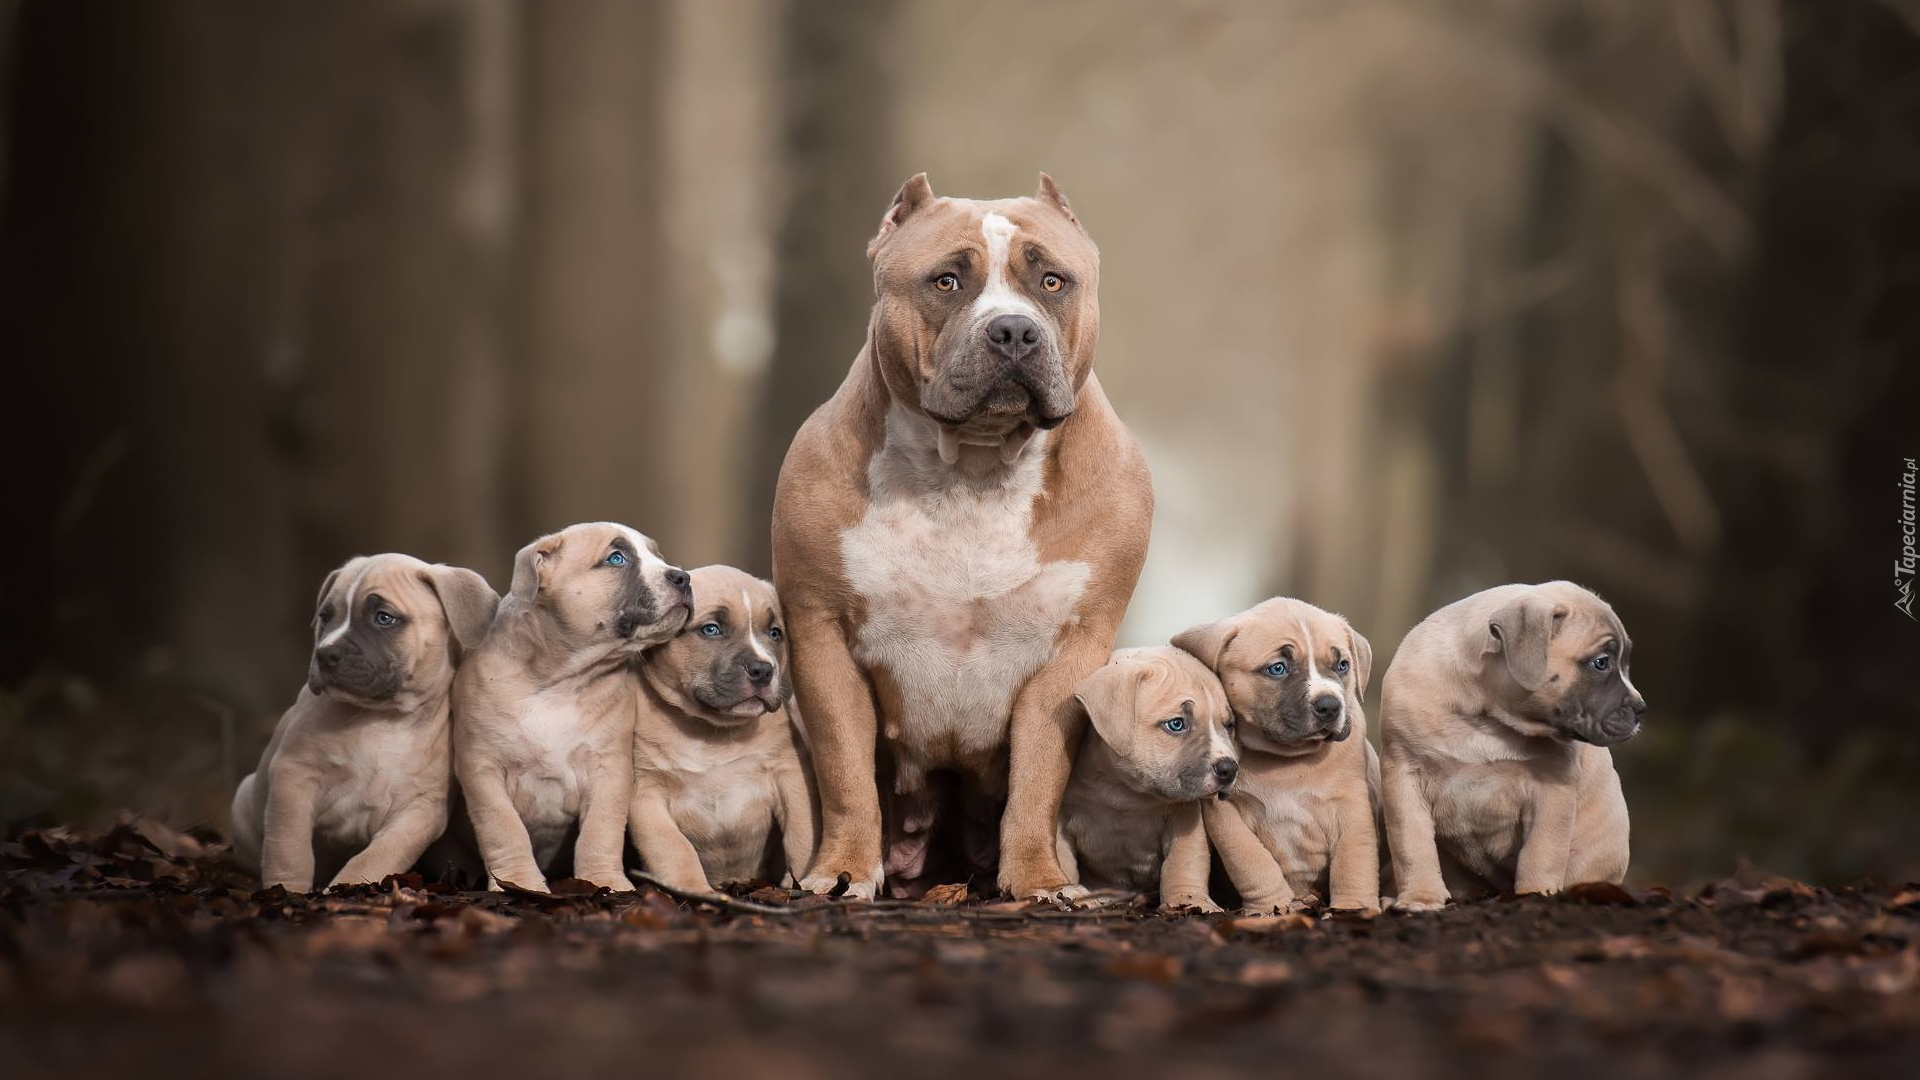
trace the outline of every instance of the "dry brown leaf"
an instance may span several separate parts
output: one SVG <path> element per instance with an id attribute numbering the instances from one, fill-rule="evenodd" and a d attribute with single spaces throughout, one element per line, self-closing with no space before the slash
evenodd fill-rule
<path id="1" fill-rule="evenodd" d="M 922 898 L 925 902 L 938 905 L 953 905 L 965 902 L 969 897 L 969 885 L 964 882 L 935 885 L 928 889 Z"/>

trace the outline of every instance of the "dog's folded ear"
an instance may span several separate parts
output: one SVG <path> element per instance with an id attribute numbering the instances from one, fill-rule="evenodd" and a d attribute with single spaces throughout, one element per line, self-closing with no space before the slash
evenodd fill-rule
<path id="1" fill-rule="evenodd" d="M 326 600 L 339 578 L 342 570 L 337 568 L 328 573 L 321 585 L 314 604 L 314 611 L 315 621 L 317 621 L 319 609 L 325 604 Z"/>
<path id="2" fill-rule="evenodd" d="M 509 594 L 522 602 L 530 603 L 545 584 L 549 566 L 562 547 L 562 539 L 557 533 L 534 540 L 517 552 Z"/>
<path id="3" fill-rule="evenodd" d="M 446 614 L 450 636 L 457 650 L 457 657 L 463 657 L 478 646 L 490 629 L 500 598 L 484 577 L 472 570 L 435 563 L 422 572 L 422 578 L 438 597 Z"/>
<path id="4" fill-rule="evenodd" d="M 873 259 L 885 240 L 921 206 L 934 198 L 927 175 L 924 171 L 908 179 L 898 191 L 883 218 L 878 231 L 867 246 L 867 257 Z"/>
<path id="5" fill-rule="evenodd" d="M 1083 679 L 1075 688 L 1073 697 L 1088 714 L 1099 737 L 1117 752 L 1123 754 L 1129 752 L 1136 723 L 1135 713 L 1138 690 L 1150 674 L 1149 666 L 1136 662 L 1108 663 Z"/>
<path id="6" fill-rule="evenodd" d="M 1520 686 L 1529 691 L 1538 690 L 1547 681 L 1550 641 L 1567 614 L 1565 606 L 1557 606 L 1540 597 L 1529 594 L 1513 599 L 1493 614 L 1489 620 L 1487 652 L 1502 652 L 1509 673 Z"/>
<path id="7" fill-rule="evenodd" d="M 1171 639 L 1171 644 L 1194 656 L 1218 675 L 1224 653 L 1239 631 L 1239 624 L 1233 619 L 1223 619 L 1186 629 Z"/>
<path id="8" fill-rule="evenodd" d="M 1373 654 L 1370 642 L 1348 623 L 1351 650 L 1355 672 L 1355 693 L 1357 699 L 1364 700 L 1369 685 Z"/>

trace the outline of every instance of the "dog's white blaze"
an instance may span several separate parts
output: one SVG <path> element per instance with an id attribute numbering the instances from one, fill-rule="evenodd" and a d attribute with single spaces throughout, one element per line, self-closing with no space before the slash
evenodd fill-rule
<path id="1" fill-rule="evenodd" d="M 357 574 L 349 584 L 347 595 L 340 624 L 321 638 L 317 647 L 325 647 L 338 640 L 348 632 L 353 618 L 354 606 L 361 575 Z"/>
<path id="2" fill-rule="evenodd" d="M 990 212 L 983 217 L 982 233 L 987 245 L 987 279 L 984 288 L 971 306 L 972 318 L 976 325 L 1003 314 L 1021 314 L 1038 319 L 1041 313 L 1031 301 L 1011 284 L 1007 270 L 1013 238 L 1018 230 L 1017 226 L 1001 214 Z"/>
<path id="3" fill-rule="evenodd" d="M 1309 702 L 1321 693 L 1329 693 L 1342 699 L 1344 706 L 1344 689 L 1337 680 L 1323 674 L 1319 671 L 1317 654 L 1314 649 L 1310 630 L 1307 620 L 1302 618 L 1299 623 L 1307 656 L 1309 680 L 1307 690 L 1307 697 Z"/>
<path id="4" fill-rule="evenodd" d="M 1223 724 L 1216 724 L 1211 727 L 1210 734 L 1210 750 L 1213 761 L 1222 758 L 1237 758 L 1231 737 Z"/>
<path id="5" fill-rule="evenodd" d="M 1031 452 L 999 470 L 997 482 L 963 478 L 939 461 L 933 425 L 894 406 L 887 419 L 885 442 L 868 464 L 871 503 L 864 517 L 840 536 L 845 571 L 868 613 L 853 643 L 854 654 L 864 665 L 885 670 L 896 685 L 903 714 L 884 717 L 885 732 L 899 741 L 899 791 L 917 791 L 924 770 L 945 765 L 983 765 L 1005 741 L 1014 696 L 1029 678 L 1054 656 L 1060 628 L 1070 624 L 1093 571 L 1081 561 L 1042 561 L 1030 533 L 1033 502 L 1042 489 L 1045 453 Z M 1034 447 L 1044 447 L 1045 432 L 1035 435 Z"/>
<path id="6" fill-rule="evenodd" d="M 775 659 L 771 653 L 762 643 L 750 596 L 748 590 L 743 589 L 741 594 L 742 610 L 745 614 L 750 646 L 755 654 L 769 663 L 773 663 Z"/>

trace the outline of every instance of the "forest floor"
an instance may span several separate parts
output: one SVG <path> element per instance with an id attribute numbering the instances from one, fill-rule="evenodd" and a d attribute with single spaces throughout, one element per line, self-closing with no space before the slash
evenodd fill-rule
<path id="1" fill-rule="evenodd" d="M 554 897 L 454 891 L 410 877 L 315 897 L 261 891 L 211 841 L 131 817 L 109 832 L 19 831 L 0 842 L 0 1060 L 10 1080 L 83 1074 L 156 1076 L 709 1075 L 795 1080 L 884 1073 L 902 1077 L 1360 1075 L 1776 1077 L 1914 1075 L 1920 1067 L 1920 888 L 1871 883 L 1829 889 L 1748 872 L 1685 894 L 1589 887 L 1570 897 L 1478 902 L 1426 916 L 1161 917 L 1136 909 L 1076 911 L 971 898 L 955 903 L 845 903 L 763 889 L 748 897 L 780 913 L 677 902 L 647 888 L 616 896 L 579 886 Z"/>

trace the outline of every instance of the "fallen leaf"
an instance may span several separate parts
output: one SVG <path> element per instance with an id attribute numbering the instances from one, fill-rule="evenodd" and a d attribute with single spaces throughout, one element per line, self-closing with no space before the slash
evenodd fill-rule
<path id="1" fill-rule="evenodd" d="M 1586 882 L 1569 885 L 1561 894 L 1562 898 L 1570 902 L 1602 906 L 1633 906 L 1639 903 L 1638 899 L 1630 892 L 1618 884 L 1607 882 Z"/>
<path id="2" fill-rule="evenodd" d="M 970 893 L 968 884 L 964 882 L 935 885 L 928 889 L 922 898 L 925 902 L 938 905 L 953 905 L 965 902 L 969 897 Z"/>

